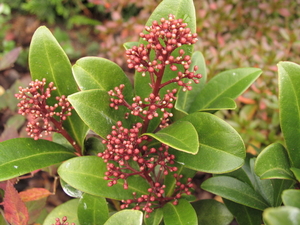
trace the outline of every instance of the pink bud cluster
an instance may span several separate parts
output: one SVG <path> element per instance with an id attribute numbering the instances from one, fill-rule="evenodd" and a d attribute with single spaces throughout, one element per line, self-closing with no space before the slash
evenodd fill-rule
<path id="1" fill-rule="evenodd" d="M 172 194 L 166 194 L 163 179 L 171 172 L 175 172 L 179 169 L 174 165 L 175 161 L 175 155 L 169 153 L 169 146 L 163 143 L 152 146 L 153 140 L 148 136 L 143 134 L 147 132 L 150 121 L 156 118 L 160 118 L 160 122 L 159 129 L 168 126 L 169 118 L 173 116 L 171 110 L 174 106 L 176 98 L 177 89 L 166 90 L 162 96 L 160 90 L 168 84 L 174 83 L 182 87 L 183 92 L 184 91 L 193 89 L 190 85 L 193 81 L 198 84 L 202 74 L 196 74 L 198 67 L 194 66 L 193 71 L 188 71 L 191 67 L 191 57 L 186 55 L 181 46 L 194 44 L 197 40 L 197 34 L 192 34 L 186 23 L 181 19 L 176 20 L 174 16 L 170 15 L 168 19 L 161 19 L 160 23 L 154 21 L 151 26 L 146 27 L 147 34 L 141 33 L 140 37 L 149 44 L 141 44 L 126 51 L 128 67 L 133 68 L 144 76 L 148 73 L 151 81 L 150 86 L 152 90 L 148 97 L 142 98 L 136 95 L 131 102 L 126 101 L 123 92 L 126 85 L 122 84 L 109 91 L 110 99 L 110 107 L 117 110 L 120 106 L 124 106 L 130 111 L 124 116 L 128 119 L 130 114 L 140 118 L 142 122 L 134 124 L 130 129 L 123 127 L 122 121 L 117 122 L 116 126 L 112 126 L 112 131 L 103 142 L 106 146 L 106 150 L 97 155 L 103 158 L 107 168 L 104 179 L 108 181 L 108 186 L 114 186 L 121 178 L 124 189 L 128 189 L 128 178 L 134 175 L 138 175 L 146 180 L 150 186 L 146 195 L 138 196 L 134 193 L 134 199 L 122 200 L 121 209 L 132 207 L 135 209 L 146 211 L 147 216 L 155 209 L 161 207 L 171 201 L 174 205 L 178 204 L 178 200 L 184 194 L 191 195 L 192 179 L 188 178 L 186 183 L 179 182 L 183 175 L 174 174 L 175 180 L 175 186 Z M 168 80 L 163 79 L 166 68 L 174 72 L 174 76 Z M 173 53 L 178 50 L 176 58 Z"/>
<path id="2" fill-rule="evenodd" d="M 54 224 L 51 225 L 75 225 L 75 223 L 69 223 L 67 222 L 67 218 L 65 215 L 60 222 L 60 219 L 58 218 L 56 218 L 56 223 Z"/>
<path id="3" fill-rule="evenodd" d="M 163 112 L 161 119 L 161 127 L 166 127 L 170 117 L 174 115 L 167 110 L 174 107 L 173 103 L 176 99 L 175 95 L 177 91 L 175 88 L 171 92 L 169 89 L 162 99 L 159 95 L 155 96 L 152 92 L 148 97 L 143 99 L 139 96 L 135 96 L 133 99 L 133 103 L 129 104 L 124 98 L 122 92 L 125 86 L 122 83 L 119 87 L 115 87 L 115 89 L 108 92 L 109 95 L 112 96 L 110 106 L 111 107 L 117 110 L 120 105 L 127 107 L 130 111 L 131 114 L 135 116 L 139 116 L 140 118 L 145 119 L 151 120 L 155 117 L 159 117 L 159 111 Z"/>
<path id="4" fill-rule="evenodd" d="M 49 83 L 47 88 L 45 88 L 46 84 L 46 78 L 41 81 L 37 80 L 29 82 L 29 87 L 23 88 L 19 86 L 19 93 L 14 96 L 21 101 L 18 104 L 19 109 L 18 113 L 25 116 L 27 115 L 30 117 L 27 126 L 26 130 L 30 136 L 36 140 L 42 137 L 43 131 L 45 135 L 51 134 L 53 132 L 58 132 L 61 127 L 62 122 L 67 119 L 67 117 L 71 115 L 71 111 L 73 108 L 64 95 L 60 97 L 56 97 L 57 103 L 53 106 L 49 106 L 46 101 L 47 99 L 51 97 L 51 92 L 57 89 L 52 82 Z"/>
<path id="5" fill-rule="evenodd" d="M 143 142 L 149 142 L 152 140 L 147 136 L 139 136 L 140 129 L 143 125 L 139 122 L 130 129 L 124 128 L 121 121 L 119 121 L 116 126 L 112 127 L 112 131 L 103 142 L 107 148 L 103 153 L 98 153 L 98 156 L 103 158 L 107 165 L 107 171 L 105 174 L 104 179 L 109 180 L 108 186 L 116 185 L 119 179 L 124 179 L 124 188 L 128 189 L 127 178 L 130 176 L 135 175 L 139 175 L 147 179 L 149 174 L 153 173 L 155 168 L 159 167 L 160 174 L 166 175 L 170 172 L 177 171 L 177 167 L 173 167 L 175 156 L 168 152 L 169 147 L 163 144 L 159 147 L 157 149 L 153 147 L 149 149 L 146 145 L 142 145 Z M 130 161 L 135 163 L 133 165 Z"/>
<path id="6" fill-rule="evenodd" d="M 136 196 L 136 193 L 133 193 L 134 197 L 134 199 L 122 200 L 122 203 L 121 208 L 124 209 L 129 207 L 130 206 L 137 210 L 142 210 L 146 212 L 146 217 L 148 218 L 149 217 L 149 213 L 153 212 L 153 210 L 162 206 L 168 202 L 172 201 L 173 204 L 176 205 L 178 204 L 178 200 L 182 197 L 183 194 L 191 195 L 191 191 L 190 190 L 193 186 L 192 182 L 191 184 L 192 179 L 188 177 L 187 183 L 183 184 L 178 180 L 183 177 L 182 175 L 174 174 L 175 179 L 175 188 L 172 196 L 168 197 L 165 196 L 165 190 L 166 186 L 165 185 L 158 182 L 155 182 L 152 186 L 152 187 L 148 189 L 149 194 L 147 195 L 143 195 L 139 197 Z"/>
<path id="7" fill-rule="evenodd" d="M 176 83 L 180 86 L 182 86 L 184 91 L 192 89 L 190 81 L 185 82 L 185 78 L 192 80 L 196 83 L 200 83 L 198 79 L 202 78 L 201 74 L 197 74 L 198 66 L 193 67 L 194 71 L 189 71 L 191 63 L 191 57 L 187 55 L 184 56 L 185 52 L 183 49 L 179 49 L 179 56 L 175 57 L 172 54 L 174 50 L 184 45 L 189 45 L 194 44 L 197 40 L 197 34 L 192 34 L 190 28 L 188 28 L 186 23 L 184 23 L 182 19 L 175 19 L 175 15 L 169 15 L 168 21 L 162 17 L 160 25 L 157 21 L 153 21 L 152 25 L 145 28 L 147 34 L 141 32 L 140 37 L 148 43 L 147 45 L 141 44 L 126 51 L 128 67 L 130 68 L 134 68 L 144 76 L 145 76 L 147 71 L 150 75 L 153 86 L 155 82 L 155 76 L 158 77 L 162 76 L 166 66 L 169 66 L 172 71 L 178 71 L 180 64 L 183 68 L 183 72 L 180 70 L 175 78 L 165 83 L 161 84 L 162 87 L 170 83 Z M 155 51 L 155 55 L 153 59 L 151 59 L 150 54 L 151 50 Z"/>

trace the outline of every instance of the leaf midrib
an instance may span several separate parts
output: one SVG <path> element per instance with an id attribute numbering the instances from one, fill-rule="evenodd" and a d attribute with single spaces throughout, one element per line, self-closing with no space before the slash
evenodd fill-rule
<path id="1" fill-rule="evenodd" d="M 65 154 L 75 156 L 74 153 L 63 151 L 55 151 L 51 152 L 47 152 L 31 155 L 26 157 L 18 158 L 14 160 L 4 163 L 0 165 L 0 169 L 6 165 L 14 162 L 23 161 L 23 160 L 32 158 L 43 155 L 50 155 Z"/>
<path id="2" fill-rule="evenodd" d="M 90 173 L 86 173 L 78 171 L 72 170 L 66 170 L 65 173 L 73 174 L 78 175 L 78 174 L 86 177 L 90 177 L 103 180 L 104 181 L 107 181 L 105 180 L 104 180 L 104 176 L 98 176 Z M 135 188 L 129 184 L 128 187 L 128 189 L 130 189 L 134 191 L 139 191 L 137 192 L 146 194 L 149 192 L 145 192 L 142 190 Z M 122 182 L 123 181 L 121 181 L 116 184 L 115 185 L 123 187 Z M 64 179 L 65 181 L 69 179 Z"/>
<path id="3" fill-rule="evenodd" d="M 251 199 L 256 200 L 266 206 L 266 208 L 270 206 L 265 202 L 260 199 L 259 197 L 258 199 L 259 196 L 248 195 L 247 192 L 237 192 L 240 193 L 242 196 L 246 196 L 250 198 Z M 229 190 L 229 191 L 233 191 L 235 192 L 238 190 L 228 187 L 229 186 L 225 186 L 225 188 Z M 244 204 L 244 203 L 236 201 L 236 198 L 235 200 L 229 199 L 230 198 L 224 196 L 224 198 L 226 198 L 232 201 L 236 202 L 240 204 Z M 222 185 L 214 185 L 214 187 L 219 187 Z M 216 192 L 216 194 L 217 194 L 221 196 L 223 196 L 221 194 Z M 224 186 L 222 186 L 223 187 L 224 189 Z M 252 190 L 254 191 L 253 188 Z M 261 197 L 263 198 L 262 195 Z M 251 208 L 253 208 L 252 206 Z M 256 209 L 258 209 L 257 207 Z M 259 210 L 261 210 L 260 208 Z"/>
<path id="4" fill-rule="evenodd" d="M 101 87 L 102 88 L 98 90 L 105 90 L 105 89 L 97 79 L 95 79 L 95 77 L 91 75 L 91 73 L 85 69 L 81 66 L 80 66 L 77 64 L 73 65 L 76 66 L 80 68 L 88 74 L 92 81 L 93 80 L 96 84 L 97 82 L 97 86 L 98 84 L 100 88 Z"/>

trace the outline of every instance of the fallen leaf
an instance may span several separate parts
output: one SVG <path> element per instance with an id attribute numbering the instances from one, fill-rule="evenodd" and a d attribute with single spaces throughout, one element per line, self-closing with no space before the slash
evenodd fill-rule
<path id="1" fill-rule="evenodd" d="M 25 204 L 21 199 L 17 191 L 14 187 L 12 182 L 7 180 L 6 189 L 3 202 L 5 219 L 12 225 L 27 225 L 28 223 L 29 218 L 28 211 L 25 205 Z"/>
<path id="2" fill-rule="evenodd" d="M 19 195 L 22 201 L 25 202 L 38 200 L 49 196 L 52 194 L 50 191 L 44 188 L 33 188 L 31 189 L 30 189 L 20 192 Z"/>

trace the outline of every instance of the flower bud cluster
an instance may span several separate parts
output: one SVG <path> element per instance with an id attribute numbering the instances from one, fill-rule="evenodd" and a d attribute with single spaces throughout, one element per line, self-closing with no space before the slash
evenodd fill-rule
<path id="1" fill-rule="evenodd" d="M 54 224 L 51 225 L 75 225 L 75 223 L 69 223 L 67 222 L 67 218 L 65 215 L 60 222 L 60 219 L 58 218 L 56 218 L 56 223 Z"/>
<path id="2" fill-rule="evenodd" d="M 97 154 L 107 163 L 107 170 L 105 173 L 104 179 L 108 181 L 108 186 L 113 186 L 121 179 L 123 183 L 124 190 L 128 188 L 128 177 L 138 175 L 146 180 L 150 186 L 146 195 L 138 196 L 135 192 L 133 199 L 122 200 L 121 209 L 132 207 L 135 209 L 146 211 L 147 216 L 155 209 L 161 207 L 171 201 L 174 205 L 178 204 L 178 200 L 184 194 L 191 195 L 192 179 L 189 177 L 185 183 L 180 182 L 182 175 L 175 174 L 175 186 L 172 194 L 166 194 L 163 179 L 171 172 L 175 172 L 179 169 L 174 165 L 176 156 L 169 153 L 169 146 L 163 144 L 152 146 L 154 143 L 150 137 L 142 134 L 147 132 L 150 121 L 156 118 L 160 118 L 160 128 L 168 126 L 169 118 L 173 116 L 171 110 L 174 106 L 175 96 L 178 90 L 168 90 L 162 95 L 159 91 L 169 84 L 174 83 L 182 87 L 183 92 L 192 89 L 191 85 L 192 81 L 198 83 L 202 75 L 195 72 L 199 69 L 196 65 L 190 72 L 192 60 L 190 56 L 186 55 L 184 50 L 180 46 L 194 44 L 197 40 L 197 34 L 192 34 L 186 23 L 181 19 L 176 20 L 174 15 L 170 15 L 168 19 L 161 19 L 160 23 L 153 21 L 152 25 L 146 28 L 146 33 L 141 33 L 140 37 L 149 44 L 141 44 L 126 51 L 128 67 L 133 68 L 144 76 L 148 73 L 151 81 L 150 86 L 152 90 L 148 97 L 142 98 L 136 95 L 130 103 L 126 101 L 123 92 L 125 86 L 123 84 L 109 91 L 110 99 L 110 107 L 117 109 L 121 106 L 125 106 L 129 111 L 124 118 L 128 118 L 130 114 L 141 118 L 143 122 L 134 124 L 130 129 L 124 128 L 122 122 L 117 122 L 116 126 L 112 126 L 112 131 L 103 142 L 106 146 L 106 151 Z M 166 68 L 174 72 L 174 76 L 165 82 L 163 78 Z"/>
<path id="3" fill-rule="evenodd" d="M 148 97 L 143 99 L 139 96 L 135 96 L 131 105 L 124 99 L 124 95 L 122 93 L 124 86 L 122 83 L 119 87 L 115 87 L 115 89 L 108 92 L 109 95 L 112 96 L 110 106 L 111 107 L 117 110 L 120 105 L 127 107 L 130 111 L 131 114 L 135 116 L 139 116 L 140 118 L 145 119 L 151 120 L 155 117 L 159 117 L 159 111 L 163 112 L 161 119 L 161 127 L 166 127 L 170 117 L 174 115 L 167 110 L 174 108 L 173 103 L 176 99 L 175 95 L 177 91 L 175 88 L 171 92 L 169 89 L 162 99 L 159 95 L 155 96 L 152 92 Z"/>
<path id="4" fill-rule="evenodd" d="M 105 173 L 104 179 L 109 181 L 108 186 L 116 185 L 119 179 L 124 179 L 124 188 L 128 189 L 127 179 L 129 176 L 136 175 L 145 176 L 143 175 L 152 173 L 157 166 L 161 174 L 167 175 L 170 172 L 177 171 L 177 167 L 173 167 L 175 156 L 168 153 L 168 146 L 162 144 L 158 149 L 154 148 L 149 149 L 146 145 L 142 145 L 143 142 L 149 142 L 152 140 L 147 135 L 139 137 L 139 134 L 142 124 L 138 123 L 130 129 L 124 128 L 121 121 L 117 121 L 117 126 L 113 126 L 111 134 L 108 135 L 106 140 L 101 141 L 106 145 L 106 150 L 101 153 L 97 153 L 99 157 L 103 158 L 105 163 L 107 163 L 107 170 Z"/>
<path id="5" fill-rule="evenodd" d="M 26 130 L 30 136 L 36 140 L 42 137 L 43 131 L 45 135 L 51 134 L 53 132 L 58 132 L 58 129 L 56 125 L 61 125 L 63 121 L 67 119 L 67 117 L 71 115 L 71 111 L 73 108 L 67 99 L 64 95 L 60 97 L 56 97 L 57 103 L 53 106 L 49 106 L 46 101 L 47 99 L 51 97 L 51 92 L 57 89 L 55 88 L 53 82 L 49 83 L 47 88 L 45 88 L 46 82 L 46 78 L 41 81 L 37 80 L 29 82 L 29 87 L 23 88 L 19 86 L 19 93 L 14 96 L 21 101 L 17 105 L 19 108 L 18 113 L 25 116 L 28 115 L 29 119 Z"/>
<path id="6" fill-rule="evenodd" d="M 178 204 L 178 200 L 182 197 L 183 194 L 191 195 L 191 189 L 193 186 L 192 182 L 191 184 L 192 179 L 190 178 L 187 179 L 187 183 L 184 184 L 179 181 L 183 176 L 175 173 L 174 176 L 176 180 L 173 195 L 169 197 L 165 196 L 165 190 L 166 186 L 165 185 L 158 182 L 155 182 L 152 186 L 152 187 L 148 189 L 149 194 L 147 195 L 143 195 L 139 197 L 136 196 L 136 193 L 133 193 L 134 197 L 134 199 L 122 200 L 122 203 L 121 208 L 124 209 L 129 207 L 130 206 L 137 210 L 142 210 L 146 212 L 146 217 L 149 217 L 149 213 L 153 212 L 153 210 L 162 206 L 168 202 L 172 201 L 172 204 L 176 205 Z"/>
<path id="7" fill-rule="evenodd" d="M 153 86 L 155 81 L 154 76 L 162 76 L 165 68 L 167 65 L 173 71 L 183 70 L 178 72 L 176 78 L 173 79 L 165 84 L 161 84 L 164 86 L 172 82 L 176 83 L 180 86 L 183 86 L 183 90 L 191 90 L 190 81 L 186 82 L 184 78 L 190 79 L 197 83 L 201 77 L 201 74 L 197 74 L 198 67 L 193 67 L 194 71 L 190 72 L 189 70 L 191 63 L 191 57 L 187 55 L 184 56 L 185 52 L 183 49 L 179 49 L 179 54 L 176 58 L 172 54 L 174 50 L 184 45 L 189 45 L 194 44 L 197 40 L 197 34 L 192 34 L 190 28 L 188 28 L 186 23 L 184 23 L 182 19 L 175 19 L 175 15 L 169 15 L 168 20 L 162 18 L 159 25 L 158 21 L 153 21 L 152 25 L 145 28 L 147 34 L 141 32 L 140 37 L 149 44 L 141 44 L 126 51 L 128 67 L 136 69 L 136 71 L 141 72 L 144 77 L 147 71 L 150 75 Z M 153 59 L 150 59 L 150 54 L 151 50 L 155 51 L 155 55 Z"/>

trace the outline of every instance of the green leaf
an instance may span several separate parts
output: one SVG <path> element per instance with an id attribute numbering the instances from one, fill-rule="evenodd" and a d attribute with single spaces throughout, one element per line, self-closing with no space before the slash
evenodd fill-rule
<path id="1" fill-rule="evenodd" d="M 170 0 L 163 0 L 159 5 L 153 12 L 147 22 L 145 26 L 151 26 L 153 21 L 160 21 L 162 17 L 168 19 L 169 14 L 173 14 L 177 19 L 183 19 L 186 24 L 187 22 L 187 27 L 190 28 L 192 33 L 196 33 L 196 20 L 194 4 L 192 0 L 176 0 L 178 1 Z M 144 77 L 141 76 L 141 73 L 136 72 L 135 77 L 134 85 L 135 89 L 137 95 L 143 98 L 148 97 L 151 91 L 149 84 L 150 83 L 150 78 L 149 74 Z M 172 71 L 168 66 L 165 71 L 162 82 L 165 82 L 177 76 L 177 72 Z M 184 50 L 186 55 L 192 55 L 193 45 L 184 45 L 180 48 Z M 161 92 L 160 94 L 163 95 L 167 89 L 171 90 L 180 87 L 176 84 L 172 84 L 166 86 Z M 171 54 L 175 57 L 179 56 L 178 50 Z M 180 64 L 178 67 L 178 69 L 183 72 L 183 68 Z M 141 39 L 139 43 L 146 43 Z"/>
<path id="2" fill-rule="evenodd" d="M 109 217 L 109 215 L 108 206 L 105 198 L 93 196 L 86 193 L 80 198 L 78 206 L 78 218 L 80 222 L 80 225 L 92 225 L 90 224 L 97 225 L 103 225 Z"/>
<path id="3" fill-rule="evenodd" d="M 214 111 L 227 109 L 230 110 L 236 109 L 236 104 L 234 100 L 234 99 L 227 97 L 221 97 L 217 99 L 209 106 L 209 110 L 206 111 Z M 202 110 L 205 111 L 207 110 Z"/>
<path id="4" fill-rule="evenodd" d="M 180 199 L 177 206 L 172 204 L 174 203 L 168 202 L 163 208 L 164 224 L 167 225 L 185 225 L 187 224 L 192 225 L 196 225 L 198 224 L 197 217 L 196 213 L 194 209 L 188 201 L 184 199 Z"/>
<path id="5" fill-rule="evenodd" d="M 55 97 L 64 95 L 67 96 L 73 93 L 77 92 L 77 85 L 73 77 L 72 71 L 71 64 L 65 53 L 54 37 L 51 33 L 45 26 L 40 26 L 35 32 L 32 38 L 29 53 L 29 64 L 32 80 L 38 79 L 39 80 L 46 78 L 48 82 L 54 82 L 54 84 L 58 89 L 52 93 L 52 97 L 48 99 L 48 103 L 52 106 L 56 102 Z M 87 126 L 81 121 L 76 112 L 73 112 L 71 116 L 64 122 L 64 127 L 77 143 L 82 146 L 87 130 Z"/>
<path id="6" fill-rule="evenodd" d="M 79 199 L 72 199 L 58 206 L 50 212 L 46 218 L 43 223 L 43 225 L 55 224 L 56 220 L 56 218 L 59 218 L 61 220 L 65 216 L 67 217 L 67 221 L 70 225 L 72 223 L 79 224 L 79 222 L 77 216 L 77 210 Z"/>
<path id="7" fill-rule="evenodd" d="M 201 52 L 197 51 L 193 53 L 192 58 L 192 62 L 190 66 L 189 71 L 193 71 L 194 67 L 194 66 L 198 66 L 198 70 L 196 72 L 197 74 L 201 74 L 202 78 L 200 79 L 198 84 L 194 83 L 193 81 L 191 85 L 192 89 L 191 91 L 184 91 L 180 88 L 177 94 L 177 99 L 175 104 L 175 108 L 178 110 L 187 114 L 194 100 L 194 99 L 203 88 L 206 82 L 207 76 L 206 69 L 205 60 Z"/>
<path id="8" fill-rule="evenodd" d="M 105 138 L 111 131 L 113 125 L 116 125 L 117 121 L 122 121 L 125 128 L 128 122 L 124 117 L 125 113 L 125 107 L 121 107 L 117 110 L 109 106 L 110 102 L 110 97 L 106 91 L 100 90 L 89 90 L 87 91 L 82 91 L 69 96 L 69 100 L 79 115 L 82 119 L 89 127 L 92 130 L 103 138 Z"/>
<path id="9" fill-rule="evenodd" d="M 145 224 L 148 225 L 159 225 L 161 223 L 163 216 L 163 212 L 162 208 L 158 208 L 156 209 L 151 213 L 150 213 L 148 218 L 146 218 L 146 214 L 145 213 L 144 220 Z"/>
<path id="10" fill-rule="evenodd" d="M 300 169 L 299 168 L 291 167 L 290 169 L 293 173 L 297 180 L 300 181 Z"/>
<path id="11" fill-rule="evenodd" d="M 83 195 L 82 191 L 76 189 L 67 183 L 61 178 L 60 179 L 60 183 L 62 188 L 65 193 L 71 197 L 75 198 L 79 198 Z"/>
<path id="12" fill-rule="evenodd" d="M 175 149 L 191 154 L 195 155 L 198 151 L 199 145 L 198 135 L 196 130 L 194 126 L 189 122 L 185 121 L 178 121 L 163 129 L 162 129 L 156 133 L 146 133 L 142 135 L 145 135 L 150 136 L 159 141 Z"/>
<path id="13" fill-rule="evenodd" d="M 228 124 L 219 118 L 211 114 L 202 112 L 196 112 L 185 117 L 178 121 L 187 121 L 193 124 L 197 131 L 200 142 L 199 152 L 195 155 L 193 155 L 179 151 L 171 150 L 169 151 L 176 156 L 175 160 L 179 163 L 189 168 L 200 171 L 211 173 L 223 173 L 232 171 L 242 166 L 245 156 L 245 146 L 239 134 Z"/>
<path id="14" fill-rule="evenodd" d="M 108 186 L 108 181 L 104 179 L 104 174 L 107 170 L 106 169 L 106 163 L 104 163 L 102 158 L 94 156 L 86 156 L 82 157 L 78 157 L 73 160 L 69 160 L 64 162 L 58 169 L 58 173 L 63 180 L 73 187 L 86 193 L 97 196 L 120 200 L 127 199 L 132 199 L 133 197 L 132 193 L 136 192 L 138 196 L 143 194 L 143 195 L 148 193 L 149 184 L 142 178 L 138 176 L 132 176 L 127 178 L 128 184 L 128 189 L 125 190 L 123 187 L 123 180 L 119 180 L 117 184 L 111 187 Z"/>
<path id="15" fill-rule="evenodd" d="M 254 169 L 255 158 L 251 157 L 248 154 L 247 157 L 245 161 L 245 163 L 242 168 L 241 167 L 238 171 L 234 171 L 230 173 L 227 173 L 226 176 L 229 176 L 234 177 L 245 183 L 246 183 L 251 187 L 266 200 L 270 206 L 276 207 L 282 204 L 281 195 L 282 191 L 284 190 L 292 187 L 294 183 L 295 182 L 291 180 L 279 179 L 271 179 L 262 180 L 255 174 Z"/>
<path id="16" fill-rule="evenodd" d="M 274 202 L 273 206 L 280 206 L 282 203 L 282 195 L 283 191 L 287 189 L 294 188 L 295 182 L 295 181 L 283 179 L 272 179 L 272 185 L 274 189 Z"/>
<path id="17" fill-rule="evenodd" d="M 269 208 L 265 210 L 263 214 L 263 218 L 266 224 L 269 225 L 299 225 L 300 221 L 300 209 L 295 207 L 288 206 L 284 206 L 284 207 L 273 208 Z"/>
<path id="18" fill-rule="evenodd" d="M 132 100 L 132 86 L 129 80 L 124 72 L 118 65 L 113 62 L 103 58 L 97 57 L 85 57 L 78 60 L 75 65 L 73 65 L 74 76 L 80 89 L 83 90 L 97 89 L 107 91 L 114 89 L 115 87 L 119 87 L 120 83 L 126 85 L 123 91 L 123 95 L 131 100 Z"/>
<path id="19" fill-rule="evenodd" d="M 212 193 L 235 202 L 255 209 L 262 210 L 270 206 L 252 187 L 245 183 L 234 178 L 225 176 L 216 176 L 218 177 L 213 177 L 207 180 L 202 183 L 201 188 Z"/>
<path id="20" fill-rule="evenodd" d="M 288 155 L 286 149 L 279 143 L 274 143 L 265 148 L 258 156 L 255 165 L 255 171 L 258 176 L 262 179 L 294 179 L 292 173 L 289 168 L 290 168 L 290 165 Z"/>
<path id="21" fill-rule="evenodd" d="M 238 224 L 243 225 L 261 225 L 262 215 L 262 211 L 248 207 L 244 205 L 239 204 L 226 199 L 223 199 L 224 202 L 227 207 L 237 220 Z"/>
<path id="22" fill-rule="evenodd" d="M 143 219 L 143 214 L 141 211 L 135 210 L 124 210 L 120 211 L 111 216 L 104 225 L 114 225 L 118 224 L 127 225 L 142 225 Z"/>
<path id="23" fill-rule="evenodd" d="M 233 216 L 230 212 L 226 207 L 225 205 L 215 200 L 211 199 L 204 199 L 206 200 L 202 200 L 195 202 L 191 203 L 195 210 L 197 214 L 198 220 L 198 225 L 228 225 L 233 220 Z"/>
<path id="24" fill-rule="evenodd" d="M 300 209 L 300 190 L 296 190 L 290 189 L 291 190 L 287 190 L 283 191 L 282 196 L 282 198 L 284 205 L 289 206 L 291 206 L 296 207 Z"/>
<path id="25" fill-rule="evenodd" d="M 279 98 L 280 120 L 281 128 L 283 133 L 289 156 L 291 162 L 291 166 L 298 168 L 300 167 L 300 138 L 299 140 L 300 132 L 300 91 L 299 87 L 300 83 L 300 66 L 294 63 L 288 62 L 281 62 L 278 64 L 279 84 Z"/>
<path id="26" fill-rule="evenodd" d="M 253 187 L 253 183 L 255 182 L 253 176 L 253 174 L 250 167 L 250 159 L 254 156 L 247 154 L 245 160 L 245 162 L 243 166 L 237 170 L 235 170 L 231 172 L 224 174 L 224 175 L 236 178 L 241 181 L 248 184 L 249 186 Z"/>
<path id="27" fill-rule="evenodd" d="M 278 196 L 276 195 L 274 195 L 275 189 L 272 183 L 272 180 L 262 180 L 255 174 L 254 169 L 254 165 L 256 158 L 251 158 L 249 163 L 252 177 L 251 180 L 252 180 L 252 184 L 256 193 L 258 193 L 265 199 L 268 204 L 269 205 L 274 207 L 275 206 L 279 206 L 274 202 L 277 202 L 274 200 L 278 198 Z M 282 203 L 280 201 L 279 205 Z M 279 199 L 281 194 L 280 192 Z"/>
<path id="28" fill-rule="evenodd" d="M 73 152 L 62 146 L 53 142 L 41 139 L 36 141 L 30 138 L 17 138 L 15 139 L 11 139 L 0 143 L 0 181 L 7 180 L 33 171 L 39 169 L 67 160 L 76 156 Z"/>
<path id="29" fill-rule="evenodd" d="M 234 106 L 232 100 L 230 101 L 229 99 L 234 99 L 244 92 L 258 77 L 262 71 L 256 68 L 240 68 L 238 69 L 228 70 L 221 73 L 215 76 L 208 82 L 195 99 L 189 110 L 190 113 L 198 111 L 204 111 L 211 110 L 232 108 Z M 225 101 L 226 105 L 223 101 Z"/>

